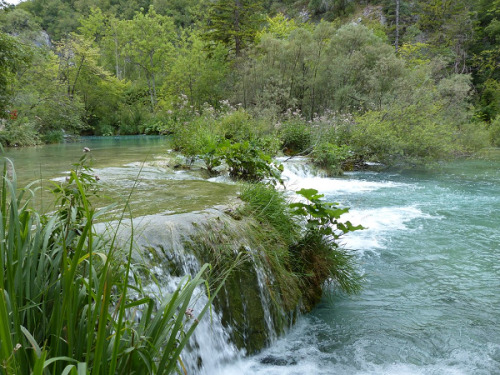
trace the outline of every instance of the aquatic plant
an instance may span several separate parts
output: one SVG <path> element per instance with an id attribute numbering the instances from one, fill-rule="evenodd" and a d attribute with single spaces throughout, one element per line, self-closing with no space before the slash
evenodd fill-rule
<path id="1" fill-rule="evenodd" d="M 348 221 L 341 221 L 341 216 L 350 210 L 346 208 L 342 208 L 336 203 L 322 201 L 324 196 L 314 189 L 302 189 L 296 192 L 308 201 L 304 202 L 290 203 L 291 214 L 305 220 L 305 231 L 302 238 L 290 248 L 292 264 L 292 269 L 297 273 L 303 276 L 308 298 L 312 299 L 311 303 L 319 302 L 323 284 L 326 281 L 338 286 L 343 291 L 350 294 L 359 292 L 361 288 L 361 276 L 357 270 L 354 261 L 353 254 L 347 249 L 342 248 L 337 241 L 343 234 L 362 229 L 362 225 L 354 226 Z"/>
<path id="2" fill-rule="evenodd" d="M 0 194 L 0 372 L 4 374 L 115 374 L 147 373 L 152 374 L 171 374 L 183 368 L 181 353 L 199 321 L 207 311 L 220 287 L 215 288 L 208 301 L 200 311 L 192 311 L 192 297 L 206 281 L 203 277 L 209 266 L 205 264 L 196 276 L 183 278 L 176 290 L 162 301 L 156 301 L 144 292 L 132 260 L 132 241 L 126 249 L 117 247 L 117 232 L 98 234 L 93 225 L 95 220 L 107 210 L 92 207 L 89 195 L 96 182 L 85 166 L 85 156 L 66 180 L 54 188 L 58 204 L 55 211 L 48 215 L 43 215 L 30 208 L 33 192 L 28 189 L 17 189 L 15 171 L 10 160 L 5 163 Z"/>
<path id="3" fill-rule="evenodd" d="M 323 196 L 313 189 L 303 189 L 297 192 L 307 201 L 288 204 L 282 192 L 261 184 L 254 184 L 247 187 L 243 190 L 241 197 L 246 203 L 242 213 L 252 216 L 264 227 L 272 228 L 272 237 L 285 244 L 284 251 L 278 246 L 266 246 L 267 256 L 275 262 L 272 266 L 274 270 L 279 270 L 276 276 L 279 280 L 280 273 L 289 279 L 290 273 L 298 283 L 303 299 L 303 310 L 309 310 L 320 300 L 325 282 L 339 287 L 341 291 L 348 293 L 356 293 L 360 291 L 362 279 L 357 269 L 353 255 L 350 251 L 339 246 L 337 241 L 341 235 L 353 231 L 362 229 L 362 226 L 354 226 L 348 221 L 341 220 L 341 216 L 349 210 L 341 207 L 334 203 L 322 201 Z"/>
<path id="4" fill-rule="evenodd" d="M 230 175 L 238 179 L 255 182 L 266 180 L 273 184 L 281 181 L 281 173 L 283 170 L 283 166 L 274 162 L 271 157 L 254 144 L 247 141 L 244 142 L 231 144 L 229 143 L 222 145 L 220 150 L 228 166 Z"/>

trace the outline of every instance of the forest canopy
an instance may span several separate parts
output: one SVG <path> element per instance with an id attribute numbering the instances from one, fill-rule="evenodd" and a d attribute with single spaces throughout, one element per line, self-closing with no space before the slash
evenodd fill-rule
<path id="1" fill-rule="evenodd" d="M 247 121 L 258 123 L 267 129 L 259 134 L 278 137 L 281 143 L 275 148 L 288 152 L 312 152 L 318 160 L 334 160 L 342 149 L 361 158 L 393 163 L 398 160 L 417 161 L 471 153 L 485 146 L 500 144 L 500 4 L 498 0 L 381 0 L 377 1 L 333 0 L 323 1 L 165 0 L 30 0 L 13 7 L 3 4 L 0 10 L 0 115 L 4 118 L 0 141 L 7 145 L 30 145 L 42 142 L 58 142 L 67 134 L 193 134 L 187 128 L 209 117 L 221 119 L 243 112 Z"/>

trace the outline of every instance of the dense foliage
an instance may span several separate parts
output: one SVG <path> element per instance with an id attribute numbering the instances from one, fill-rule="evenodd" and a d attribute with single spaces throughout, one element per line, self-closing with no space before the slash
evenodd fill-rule
<path id="1" fill-rule="evenodd" d="M 4 5 L 0 13 L 0 112 L 6 119 L 0 138 L 3 145 L 23 145 L 59 141 L 69 133 L 108 135 L 175 132 L 194 135 L 192 124 L 217 112 L 217 121 L 225 117 L 224 106 L 240 104 L 252 123 L 267 123 L 265 134 L 279 135 L 281 149 L 288 153 L 312 154 L 318 164 L 334 173 L 368 159 L 394 163 L 419 163 L 459 154 L 467 154 L 490 144 L 498 144 L 498 117 L 500 109 L 499 36 L 498 0 L 407 0 L 255 1 L 233 0 L 202 1 L 180 0 L 165 2 L 154 0 L 115 1 L 31 0 L 14 7 Z M 205 132 L 205 139 L 196 139 L 194 150 L 202 149 L 210 169 L 218 166 L 213 145 L 223 141 Z M 258 126 L 252 138 L 260 138 L 262 126 Z M 249 139 L 232 139 L 232 143 L 253 141 Z"/>

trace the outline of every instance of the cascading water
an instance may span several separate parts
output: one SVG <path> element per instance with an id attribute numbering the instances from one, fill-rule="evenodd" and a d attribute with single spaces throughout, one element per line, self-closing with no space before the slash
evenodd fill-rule
<path id="1" fill-rule="evenodd" d="M 500 178 L 497 171 L 489 176 L 489 184 L 481 186 L 463 176 L 450 176 L 356 172 L 337 178 L 325 178 L 310 168 L 303 159 L 285 161 L 284 179 L 288 191 L 314 187 L 331 200 L 352 208 L 344 218 L 356 224 L 362 223 L 366 228 L 343 237 L 343 245 L 357 251 L 359 261 L 366 275 L 365 290 L 358 296 L 329 295 L 311 314 L 300 317 L 295 327 L 280 339 L 270 334 L 271 345 L 258 354 L 248 357 L 231 342 L 231 328 L 223 325 L 220 313 L 215 313 L 212 321 L 204 320 L 192 340 L 191 351 L 184 355 L 192 374 L 263 374 L 270 375 L 315 374 L 416 374 L 420 375 L 461 374 L 500 374 L 500 334 L 495 300 L 500 304 L 497 294 L 500 269 L 495 265 L 493 247 L 500 242 L 498 231 L 488 232 L 494 227 L 484 218 L 500 211 L 500 197 L 494 193 Z M 170 226 L 168 238 L 155 241 L 176 249 L 179 262 L 184 264 L 184 272 L 195 272 L 199 266 L 196 260 L 183 252 L 180 237 L 173 235 Z M 260 299 L 265 311 L 270 302 L 263 289 L 264 271 L 257 269 L 257 282 L 254 288 L 260 288 Z M 175 277 L 165 277 L 165 282 L 173 287 L 179 280 Z M 467 237 L 475 251 L 473 255 L 463 242 Z M 272 330 L 272 320 L 267 310 L 266 327 Z M 148 224 L 151 233 L 166 233 Z M 465 206 L 468 216 L 458 215 Z M 464 229 L 456 232 L 456 224 Z M 189 222 L 181 217 L 178 222 Z"/>
<path id="2" fill-rule="evenodd" d="M 187 245 L 192 235 L 196 234 L 204 224 L 213 220 L 226 222 L 227 227 L 234 221 L 216 208 L 197 212 L 173 215 L 151 215 L 134 219 L 134 241 L 137 247 L 136 256 L 141 263 L 147 263 L 159 284 L 153 283 L 145 287 L 146 292 L 159 300 L 168 293 L 172 293 L 181 283 L 183 275 L 194 275 L 200 270 L 202 262 L 195 251 Z M 242 336 L 243 341 L 252 339 L 251 334 L 243 332 L 240 327 L 229 326 L 225 324 L 219 304 L 212 307 L 212 313 L 203 317 L 190 340 L 190 345 L 183 354 L 183 363 L 190 374 L 208 375 L 219 373 L 227 363 L 233 363 L 245 355 L 245 349 L 239 349 L 232 341 L 234 328 L 240 331 L 235 334 Z M 254 274 L 253 284 L 244 285 L 245 288 L 252 290 L 255 297 L 251 302 L 242 298 L 240 302 L 234 301 L 225 301 L 228 309 L 238 309 L 237 303 L 242 303 L 241 307 L 247 316 L 256 308 L 250 305 L 258 300 L 263 322 L 263 329 L 267 331 L 264 344 L 272 342 L 277 338 L 279 329 L 274 323 L 276 312 L 271 311 L 272 302 L 266 284 L 273 276 L 263 265 L 257 253 L 249 246 L 245 244 L 245 251 Z M 192 305 L 194 316 L 201 311 L 208 300 L 205 289 L 200 287 Z M 119 232 L 120 238 L 126 239 L 130 238 L 130 226 L 124 223 Z M 238 233 L 239 227 L 234 229 L 234 251 L 242 246 L 238 241 L 244 241 Z M 235 286 L 227 281 L 224 288 L 231 288 Z"/>
<path id="3" fill-rule="evenodd" d="M 302 317 L 290 332 L 258 355 L 241 359 L 214 373 L 223 375 L 240 374 L 293 375 L 297 374 L 386 375 L 483 375 L 500 374 L 500 268 L 498 260 L 500 249 L 500 172 L 493 161 L 463 161 L 447 166 L 436 173 L 427 172 L 397 173 L 352 172 L 338 178 L 324 178 L 308 172 L 299 161 L 285 168 L 287 187 L 295 189 L 314 188 L 325 194 L 325 198 L 352 208 L 345 218 L 365 226 L 366 230 L 350 233 L 343 238 L 344 246 L 357 250 L 358 263 L 363 267 L 366 278 L 364 291 L 358 296 L 329 295 L 311 314 Z"/>

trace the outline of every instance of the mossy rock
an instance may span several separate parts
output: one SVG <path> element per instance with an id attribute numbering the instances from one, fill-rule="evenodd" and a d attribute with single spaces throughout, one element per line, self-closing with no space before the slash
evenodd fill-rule
<path id="1" fill-rule="evenodd" d="M 260 232 L 262 225 L 248 218 L 238 220 L 221 218 L 210 221 L 198 234 L 191 236 L 191 241 L 185 245 L 199 258 L 200 262 L 212 264 L 216 276 L 234 263 L 240 253 L 240 262 L 227 278 L 224 287 L 219 293 L 215 301 L 216 309 L 221 312 L 223 325 L 231 328 L 231 340 L 240 349 L 244 349 L 249 354 L 253 354 L 261 350 L 294 323 L 299 309 L 301 298 L 298 280 L 293 278 L 279 263 L 273 260 L 272 254 L 281 245 L 271 240 L 273 234 Z M 267 242 L 262 236 L 271 236 Z"/>

